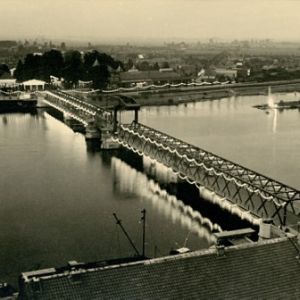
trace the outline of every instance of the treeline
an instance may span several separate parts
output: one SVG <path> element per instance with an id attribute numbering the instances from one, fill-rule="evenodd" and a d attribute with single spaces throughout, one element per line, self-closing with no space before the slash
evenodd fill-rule
<path id="1" fill-rule="evenodd" d="M 10 70 L 8 66 L 5 64 L 0 64 L 0 77 L 4 74 L 10 74 Z"/>
<path id="2" fill-rule="evenodd" d="M 102 88 L 106 87 L 109 81 L 112 71 L 117 69 L 122 63 L 113 59 L 111 56 L 94 50 L 86 53 L 82 56 L 80 52 L 76 50 L 67 51 L 63 54 L 59 50 L 53 49 L 40 55 L 30 54 L 26 55 L 24 61 L 19 60 L 14 75 L 17 81 L 23 81 L 35 78 L 49 82 L 50 82 L 50 76 L 54 76 L 59 78 L 63 78 L 65 86 L 70 87 L 77 84 L 79 80 L 86 81 L 92 81 L 93 88 Z"/>

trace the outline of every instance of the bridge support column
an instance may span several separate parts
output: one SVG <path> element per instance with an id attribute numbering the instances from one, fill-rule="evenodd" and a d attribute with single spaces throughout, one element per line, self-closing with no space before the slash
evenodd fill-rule
<path id="1" fill-rule="evenodd" d="M 138 111 L 136 108 L 134 111 L 134 122 L 137 123 L 138 123 Z"/>
<path id="2" fill-rule="evenodd" d="M 115 107 L 113 115 L 113 131 L 116 132 L 117 128 L 117 122 L 118 124 L 117 117 L 117 111 L 118 111 Z"/>

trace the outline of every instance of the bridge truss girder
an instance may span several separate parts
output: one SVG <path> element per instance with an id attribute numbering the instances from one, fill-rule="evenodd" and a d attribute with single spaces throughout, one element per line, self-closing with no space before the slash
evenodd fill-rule
<path id="1" fill-rule="evenodd" d="M 113 128 L 113 121 L 112 112 L 105 111 L 105 110 L 75 97 L 64 92 L 56 90 L 58 91 L 52 91 L 40 92 L 40 93 L 50 105 L 59 110 L 67 113 L 72 117 L 80 122 L 86 126 L 92 121 L 96 127 L 100 128 Z"/>
<path id="2" fill-rule="evenodd" d="M 220 157 L 168 135 L 136 122 L 129 125 L 121 125 L 118 130 L 117 137 L 119 141 L 136 150 L 141 154 L 144 154 L 170 168 L 182 178 L 199 186 L 203 186 L 214 192 L 219 196 L 228 200 L 237 205 L 244 210 L 250 211 L 254 215 L 261 218 L 272 218 L 276 224 L 284 225 L 288 222 L 294 222 L 298 219 L 297 215 L 300 207 L 295 204 L 297 200 L 299 204 L 300 196 L 299 191 L 272 179 Z"/>

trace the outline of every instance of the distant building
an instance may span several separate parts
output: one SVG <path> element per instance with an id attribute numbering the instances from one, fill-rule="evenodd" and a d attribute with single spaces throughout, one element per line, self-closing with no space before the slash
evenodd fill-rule
<path id="1" fill-rule="evenodd" d="M 10 73 L 5 73 L 0 76 L 0 88 L 13 88 L 18 86 L 20 84 L 16 83 L 16 79 L 13 78 Z"/>
<path id="2" fill-rule="evenodd" d="M 130 73 L 135 72 L 139 72 L 139 70 L 135 67 L 137 66 L 133 65 L 132 68 L 127 71 L 128 72 Z"/>
<path id="3" fill-rule="evenodd" d="M 13 88 L 18 86 L 17 82 L 16 84 L 16 79 L 1 79 L 0 77 L 0 88 Z"/>
<path id="4" fill-rule="evenodd" d="M 29 91 L 31 91 L 44 90 L 46 82 L 41 80 L 32 79 L 27 81 L 22 82 L 23 88 L 24 86 L 24 90 Z"/>
<path id="5" fill-rule="evenodd" d="M 237 69 L 231 69 L 221 68 L 217 68 L 215 69 L 216 73 L 216 77 L 223 76 L 226 78 L 233 80 L 235 80 L 237 77 Z"/>
<path id="6" fill-rule="evenodd" d="M 51 75 L 50 76 L 50 81 L 51 85 L 58 87 L 62 87 L 63 83 L 63 79 L 61 79 L 55 76 Z"/>
<path id="7" fill-rule="evenodd" d="M 215 80 L 216 78 L 216 72 L 214 68 L 209 68 L 205 70 L 203 69 L 201 69 L 198 73 L 197 78 L 195 80 L 196 83 L 204 82 L 211 82 Z"/>
<path id="8" fill-rule="evenodd" d="M 249 68 L 241 68 L 237 69 L 237 78 L 243 78 L 245 79 L 250 76 L 251 72 Z"/>
<path id="9" fill-rule="evenodd" d="M 243 67 L 243 63 L 241 62 L 237 62 L 235 66 L 237 67 L 235 68 L 242 68 Z"/>
<path id="10" fill-rule="evenodd" d="M 97 58 L 96 58 L 92 66 L 92 67 L 96 67 L 101 65 L 100 64 Z"/>
<path id="11" fill-rule="evenodd" d="M 167 67 L 169 68 L 161 68 L 160 67 L 159 72 L 173 72 L 174 71 L 173 68 Z"/>
<path id="12" fill-rule="evenodd" d="M 85 81 L 79 80 L 78 83 L 78 88 L 88 88 L 92 87 L 93 81 Z"/>

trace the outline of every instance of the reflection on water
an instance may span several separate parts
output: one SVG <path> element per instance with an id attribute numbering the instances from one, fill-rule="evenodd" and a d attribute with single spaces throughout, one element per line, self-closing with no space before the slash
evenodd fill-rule
<path id="1" fill-rule="evenodd" d="M 273 128 L 273 133 L 276 134 L 277 124 L 277 119 L 278 111 L 277 109 L 273 109 L 273 123 L 272 130 Z"/>
<path id="2" fill-rule="evenodd" d="M 159 185 L 142 173 L 137 171 L 119 159 L 114 157 L 112 159 L 112 168 L 114 172 L 115 186 L 122 194 L 134 194 L 150 201 L 152 205 L 158 212 L 166 217 L 171 219 L 173 223 L 179 222 L 183 227 L 188 229 L 188 231 L 197 234 L 199 237 L 204 238 L 211 244 L 216 240 L 212 232 L 221 231 L 221 227 L 217 224 L 213 224 L 208 218 L 204 218 L 201 214 L 185 204 L 174 196 L 168 194 L 165 190 L 161 189 Z"/>
<path id="3" fill-rule="evenodd" d="M 176 174 L 173 172 L 171 168 L 169 168 L 162 164 L 156 161 L 151 159 L 150 157 L 143 155 L 143 162 L 144 172 L 151 177 L 155 178 L 156 180 L 162 184 L 174 183 L 178 182 L 178 178 Z"/>
<path id="4" fill-rule="evenodd" d="M 271 93 L 271 88 L 269 85 L 268 90 L 268 104 L 269 108 L 275 108 L 274 98 L 273 97 Z"/>
<path id="5" fill-rule="evenodd" d="M 15 282 L 19 273 L 37 268 L 45 268 L 64 265 L 71 260 L 87 262 L 112 258 L 129 256 L 133 254 L 125 238 L 120 234 L 116 240 L 116 227 L 112 214 L 116 213 L 124 220 L 124 224 L 134 241 L 141 241 L 141 227 L 138 223 L 140 209 L 147 209 L 147 235 L 146 254 L 150 257 L 157 253 L 152 249 L 159 249 L 160 255 L 166 255 L 176 245 L 181 245 L 188 235 L 188 247 L 193 250 L 206 248 L 214 238 L 211 234 L 211 229 L 216 230 L 215 226 L 180 202 L 166 194 L 153 183 L 145 182 L 146 190 L 138 187 L 132 177 L 128 176 L 129 183 L 122 184 L 123 190 L 128 192 L 121 192 L 114 180 L 110 152 L 94 152 L 91 148 L 87 149 L 84 135 L 76 133 L 56 118 L 43 110 L 36 115 L 24 114 L 6 114 L 7 126 L 0 126 L 0 200 L 1 204 L 0 217 L 0 281 Z M 137 189 L 140 193 L 132 193 L 132 188 Z"/>
<path id="6" fill-rule="evenodd" d="M 195 207 L 184 197 L 185 189 L 180 196 L 184 203 L 173 196 L 143 174 L 136 171 L 120 160 L 104 153 L 98 153 L 88 144 L 88 149 L 83 135 L 76 133 L 48 113 L 42 111 L 35 115 L 25 114 L 6 114 L 1 116 L 3 126 L 0 126 L 0 199 L 1 203 L 0 218 L 0 281 L 12 281 L 23 271 L 28 271 L 37 267 L 46 268 L 54 266 L 65 265 L 68 260 L 89 261 L 131 255 L 131 249 L 124 248 L 118 251 L 118 247 L 111 243 L 115 229 L 112 213 L 115 212 L 126 221 L 126 227 L 135 241 L 141 240 L 136 221 L 141 209 L 146 208 L 149 236 L 146 253 L 151 257 L 151 249 L 155 246 L 159 247 L 162 254 L 167 254 L 173 245 L 182 243 L 188 236 L 189 242 L 188 247 L 194 250 L 204 248 L 215 240 L 212 232 L 221 230 L 219 224 L 226 229 L 227 220 L 221 212 L 197 199 Z M 251 107 L 256 104 L 266 103 L 266 96 L 225 98 L 217 102 L 209 101 L 169 107 L 143 108 L 140 115 L 141 122 L 187 141 L 299 188 L 300 151 L 300 142 L 299 111 L 285 111 L 275 116 L 268 116 Z M 176 181 L 172 173 L 165 173 L 163 168 L 156 169 L 151 162 L 144 159 L 144 165 L 148 172 L 162 181 L 169 182 Z M 287 100 L 294 99 L 294 93 L 279 96 Z M 212 216 L 212 221 L 202 216 Z M 194 193 L 199 197 L 199 190 Z M 127 119 L 124 113 L 122 120 Z"/>
<path id="7" fill-rule="evenodd" d="M 2 121 L 3 125 L 7 125 L 8 123 L 8 121 L 7 116 L 3 116 L 2 119 Z"/>
<path id="8" fill-rule="evenodd" d="M 199 102 L 186 106 L 181 105 L 170 107 L 159 107 L 159 115 L 156 108 L 142 109 L 139 117 L 140 122 L 219 155 L 265 175 L 278 180 L 299 189 L 298 171 L 300 167 L 300 154 L 298 150 L 300 146 L 300 130 L 299 121 L 300 115 L 298 110 L 271 111 L 268 115 L 252 106 L 268 103 L 268 95 L 256 95 L 254 96 L 235 96 L 219 100 Z M 297 94 L 291 93 L 283 93 L 279 94 L 273 93 L 272 97 L 275 104 L 281 100 L 288 101 L 297 101 Z M 269 153 L 275 153 L 271 157 Z"/>

